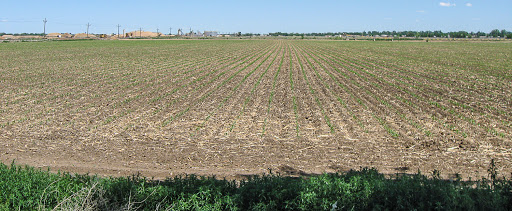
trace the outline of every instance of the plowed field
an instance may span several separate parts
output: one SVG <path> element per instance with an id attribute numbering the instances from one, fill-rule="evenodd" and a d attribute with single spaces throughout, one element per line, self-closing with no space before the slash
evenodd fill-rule
<path id="1" fill-rule="evenodd" d="M 0 159 L 6 164 L 15 159 L 19 163 L 83 173 L 89 172 L 104 175 L 124 175 L 136 173 L 159 178 L 185 173 L 232 177 L 276 171 L 285 174 L 306 174 L 349 170 L 361 166 L 375 167 L 385 173 L 407 173 L 440 171 L 444 175 L 460 174 L 464 177 L 485 176 L 491 159 L 495 159 L 499 172 L 509 175 L 512 171 L 512 43 L 477 43 L 455 42 L 426 43 L 412 42 L 363 42 L 268 40 L 212 40 L 176 41 L 92 41 L 0 44 Z"/>

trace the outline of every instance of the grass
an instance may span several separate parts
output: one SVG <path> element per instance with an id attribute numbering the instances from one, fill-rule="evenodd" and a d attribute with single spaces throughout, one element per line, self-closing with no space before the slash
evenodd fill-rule
<path id="1" fill-rule="evenodd" d="M 390 178 L 373 169 L 364 168 L 343 173 L 316 175 L 298 178 L 269 174 L 254 176 L 241 181 L 233 181 L 211 177 L 198 177 L 193 175 L 171 178 L 161 181 L 151 180 L 140 176 L 103 178 L 89 175 L 79 175 L 67 173 L 52 173 L 47 170 L 39 170 L 32 167 L 15 165 L 14 161 L 10 166 L 0 163 L 0 210 L 38 210 L 57 209 L 88 210 L 263 210 L 436 210 L 512 210 L 512 180 L 499 177 L 493 161 L 489 168 L 489 178 L 482 178 L 476 181 L 463 181 L 459 178 L 452 181 L 440 179 L 439 172 L 435 171 L 429 176 L 419 173 L 412 175 L 400 175 Z"/>

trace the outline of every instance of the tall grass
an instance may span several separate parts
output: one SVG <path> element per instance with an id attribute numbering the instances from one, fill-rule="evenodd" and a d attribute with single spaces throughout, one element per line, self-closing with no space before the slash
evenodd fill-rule
<path id="1" fill-rule="evenodd" d="M 463 181 L 459 178 L 454 181 L 443 180 L 437 171 L 428 176 L 419 173 L 412 175 L 400 175 L 390 178 L 373 169 L 364 168 L 343 173 L 317 175 L 297 178 L 268 174 L 253 177 L 240 181 L 233 181 L 211 177 L 198 177 L 193 175 L 171 178 L 161 181 L 152 180 L 139 176 L 112 178 L 104 178 L 88 175 L 77 175 L 66 173 L 52 173 L 46 170 L 38 170 L 32 167 L 22 167 L 14 164 L 9 165 L 0 164 L 0 210 L 47 210 L 51 209 L 64 210 L 198 210 L 312 210 L 432 210 L 436 209 L 449 210 L 512 210 L 512 180 L 503 178 L 498 178 L 494 162 L 489 169 L 489 178 L 482 178 L 476 181 Z"/>

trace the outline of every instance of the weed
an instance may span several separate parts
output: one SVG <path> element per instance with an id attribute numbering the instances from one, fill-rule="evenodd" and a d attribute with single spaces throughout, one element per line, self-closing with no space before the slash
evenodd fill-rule
<path id="1" fill-rule="evenodd" d="M 374 169 L 363 168 L 342 173 L 314 175 L 300 178 L 279 176 L 272 173 L 252 176 L 244 180 L 238 181 L 219 180 L 213 177 L 198 177 L 194 175 L 170 178 L 162 181 L 150 180 L 138 175 L 116 178 L 100 178 L 95 176 L 60 173 L 56 174 L 30 167 L 20 167 L 12 163 L 10 167 L 0 163 L 0 209 L 41 210 L 51 209 L 70 210 L 193 210 L 201 209 L 210 210 L 354 210 L 431 210 L 439 209 L 458 210 L 507 210 L 512 208 L 509 202 L 512 198 L 512 180 L 498 177 L 496 163 L 492 159 L 489 168 L 489 180 L 484 178 L 476 181 L 462 181 L 460 176 L 455 180 L 443 180 L 439 171 L 433 171 L 430 177 L 418 173 L 413 175 L 398 175 L 392 180 Z"/>

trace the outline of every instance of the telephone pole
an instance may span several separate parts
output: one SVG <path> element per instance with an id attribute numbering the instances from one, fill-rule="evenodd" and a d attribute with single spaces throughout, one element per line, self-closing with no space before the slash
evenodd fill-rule
<path id="1" fill-rule="evenodd" d="M 47 20 L 46 17 L 43 21 L 44 25 L 44 28 L 43 37 L 47 36 L 46 35 L 46 28 L 45 30 L 46 26 Z"/>
<path id="2" fill-rule="evenodd" d="M 142 31 L 142 28 L 140 28 L 139 31 L 140 37 L 142 37 L 142 33 L 141 35 Z"/>
<path id="3" fill-rule="evenodd" d="M 159 28 L 155 29 L 157 30 L 157 37 L 159 33 Z"/>
<path id="4" fill-rule="evenodd" d="M 122 27 L 118 24 L 117 26 L 118 30 L 118 39 L 120 36 L 120 27 Z"/>
<path id="5" fill-rule="evenodd" d="M 91 26 L 88 22 L 87 27 L 87 38 L 89 38 L 89 27 Z"/>
<path id="6" fill-rule="evenodd" d="M 170 31 L 169 35 L 172 35 L 172 27 L 168 28 L 170 29 Z"/>

